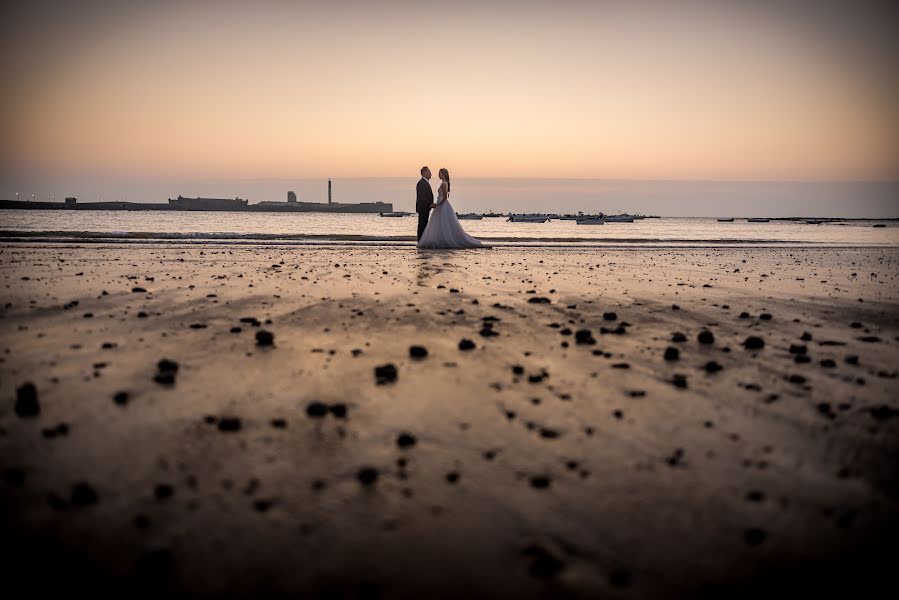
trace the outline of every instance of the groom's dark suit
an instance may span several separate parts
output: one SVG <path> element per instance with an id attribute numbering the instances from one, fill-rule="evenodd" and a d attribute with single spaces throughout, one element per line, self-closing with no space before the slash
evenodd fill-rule
<path id="1" fill-rule="evenodd" d="M 417 237 L 420 240 L 428 222 L 430 210 L 433 203 L 433 192 L 431 187 L 427 180 L 422 177 L 419 181 L 416 187 L 416 211 L 419 217 L 418 224 L 418 230 Z"/>

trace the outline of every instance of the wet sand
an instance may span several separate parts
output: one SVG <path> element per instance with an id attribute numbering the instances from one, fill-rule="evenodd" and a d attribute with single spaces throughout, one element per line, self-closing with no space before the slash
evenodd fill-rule
<path id="1" fill-rule="evenodd" d="M 708 597 L 778 593 L 863 592 L 893 581 L 885 552 L 897 543 L 899 419 L 899 249 L 510 249 L 420 253 L 411 248 L 116 244 L 59 245 L 23 243 L 0 246 L 0 357 L 0 497 L 6 582 L 26 582 L 35 592 L 176 593 L 201 596 L 452 597 Z"/>

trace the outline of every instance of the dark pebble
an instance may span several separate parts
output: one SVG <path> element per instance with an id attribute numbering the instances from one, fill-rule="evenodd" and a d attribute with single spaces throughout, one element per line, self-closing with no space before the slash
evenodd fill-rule
<path id="1" fill-rule="evenodd" d="M 531 486 L 537 489 L 545 489 L 550 487 L 551 483 L 551 479 L 546 476 L 534 476 L 530 478 L 530 482 Z"/>
<path id="2" fill-rule="evenodd" d="M 764 341 L 762 338 L 755 336 L 750 336 L 746 338 L 743 344 L 745 349 L 750 350 L 755 350 L 764 348 Z"/>
<path id="3" fill-rule="evenodd" d="M 274 342 L 274 334 L 268 331 L 264 330 L 260 330 L 256 332 L 256 339 L 257 345 L 262 346 L 272 346 Z"/>
<path id="4" fill-rule="evenodd" d="M 537 304 L 548 304 L 551 302 L 549 298 L 543 297 L 531 297 L 528 301 L 528 303 Z"/>
<path id="5" fill-rule="evenodd" d="M 460 477 L 459 473 L 454 471 L 446 474 L 445 478 L 448 483 L 453 484 L 457 483 Z"/>
<path id="6" fill-rule="evenodd" d="M 746 499 L 751 502 L 762 502 L 764 499 L 764 495 L 762 492 L 753 490 L 747 493 Z"/>
<path id="7" fill-rule="evenodd" d="M 613 321 L 617 320 L 617 314 L 614 312 L 605 312 L 603 315 L 603 319 L 607 321 Z"/>
<path id="8" fill-rule="evenodd" d="M 675 361 L 679 359 L 679 349 L 672 347 L 668 347 L 664 353 L 664 360 L 669 361 Z"/>
<path id="9" fill-rule="evenodd" d="M 341 419 L 347 418 L 348 410 L 346 404 L 342 403 L 335 403 L 330 406 L 329 410 L 334 417 Z"/>
<path id="10" fill-rule="evenodd" d="M 328 412 L 328 406 L 322 402 L 314 401 L 308 404 L 306 408 L 307 416 L 314 418 L 320 418 L 325 416 Z"/>
<path id="11" fill-rule="evenodd" d="M 160 372 L 168 372 L 177 373 L 179 366 L 177 362 L 167 359 L 161 359 L 157 364 L 157 370 Z"/>
<path id="12" fill-rule="evenodd" d="M 392 362 L 384 365 L 375 367 L 374 372 L 376 380 L 376 383 L 380 385 L 395 382 L 398 377 L 398 372 L 396 366 Z"/>
<path id="13" fill-rule="evenodd" d="M 703 330 L 698 334 L 697 339 L 700 344 L 714 344 L 714 336 L 711 332 L 707 330 Z"/>
<path id="14" fill-rule="evenodd" d="M 591 331 L 587 329 L 578 330 L 575 334 L 575 340 L 577 344 L 588 345 L 593 345 L 597 342 L 593 336 Z"/>
<path id="15" fill-rule="evenodd" d="M 685 375 L 681 374 L 675 374 L 672 379 L 671 383 L 676 387 L 680 389 L 684 389 L 687 388 L 687 379 Z"/>
<path id="16" fill-rule="evenodd" d="M 362 467 L 357 473 L 357 478 L 359 482 L 366 486 L 372 485 L 376 482 L 378 477 L 378 473 L 377 469 L 370 467 Z"/>
<path id="17" fill-rule="evenodd" d="M 159 501 L 167 500 L 172 497 L 174 493 L 174 489 L 171 485 L 167 484 L 159 484 L 155 486 L 154 492 L 155 498 Z"/>
<path id="18" fill-rule="evenodd" d="M 564 569 L 565 564 L 557 555 L 554 549 L 538 542 L 536 542 L 523 549 L 522 553 L 526 556 L 531 557 L 532 561 L 529 567 L 528 571 L 530 575 L 536 578 L 543 579 L 554 577 Z"/>
<path id="19" fill-rule="evenodd" d="M 218 422 L 218 429 L 222 432 L 235 432 L 240 430 L 242 426 L 241 419 L 237 417 L 221 417 Z"/>
<path id="20" fill-rule="evenodd" d="M 744 533 L 744 540 L 747 545 L 754 547 L 759 545 L 764 542 L 767 536 L 765 531 L 759 528 L 749 528 Z"/>
<path id="21" fill-rule="evenodd" d="M 870 409 L 870 413 L 872 417 L 878 420 L 885 420 L 893 418 L 899 415 L 899 411 L 890 407 L 886 405 L 882 405 Z"/>
<path id="22" fill-rule="evenodd" d="M 82 482 L 74 485 L 70 498 L 70 504 L 74 507 L 78 508 L 96 504 L 98 503 L 99 499 L 97 494 L 93 487 L 86 483 Z"/>
<path id="23" fill-rule="evenodd" d="M 33 383 L 28 382 L 17 388 L 15 407 L 15 411 L 18 417 L 23 418 L 30 418 L 37 417 L 40 413 L 40 405 L 38 399 L 36 387 Z"/>
<path id="24" fill-rule="evenodd" d="M 129 394 L 125 391 L 120 391 L 115 394 L 113 398 L 114 402 L 119 405 L 123 406 L 128 403 L 129 399 Z"/>
<path id="25" fill-rule="evenodd" d="M 686 336 L 682 333 L 680 332 L 676 332 L 672 334 L 672 336 L 671 341 L 677 343 L 686 342 L 687 340 Z"/>
<path id="26" fill-rule="evenodd" d="M 461 339 L 458 345 L 459 350 L 464 351 L 471 350 L 475 348 L 475 344 L 472 340 L 466 339 Z"/>
<path id="27" fill-rule="evenodd" d="M 411 358 L 416 359 L 423 359 L 428 356 L 428 352 L 426 348 L 422 346 L 414 345 L 409 348 L 409 354 Z"/>
<path id="28" fill-rule="evenodd" d="M 413 446 L 417 443 L 417 439 L 414 435 L 407 433 L 401 433 L 397 438 L 396 442 L 399 448 L 409 448 Z"/>
<path id="29" fill-rule="evenodd" d="M 724 369 L 720 364 L 715 361 L 708 361 L 704 367 L 705 371 L 708 373 L 715 373 Z"/>

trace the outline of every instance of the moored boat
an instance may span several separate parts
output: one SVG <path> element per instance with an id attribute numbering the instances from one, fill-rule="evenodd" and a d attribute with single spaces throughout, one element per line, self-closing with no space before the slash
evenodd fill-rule
<path id="1" fill-rule="evenodd" d="M 717 221 L 720 222 L 734 222 L 734 218 L 732 217 L 730 218 L 718 218 Z"/>
<path id="2" fill-rule="evenodd" d="M 770 219 L 766 218 L 749 218 L 748 217 L 747 222 L 758 223 L 766 223 L 770 221 Z"/>
<path id="3" fill-rule="evenodd" d="M 483 219 L 483 216 L 478 214 L 472 213 L 461 214 L 457 213 L 457 218 L 460 220 L 479 220 Z"/>
<path id="4" fill-rule="evenodd" d="M 543 223 L 548 221 L 551 219 L 549 217 L 542 215 L 513 215 L 508 216 L 510 217 L 506 220 L 509 222 L 516 222 L 539 223 Z"/>

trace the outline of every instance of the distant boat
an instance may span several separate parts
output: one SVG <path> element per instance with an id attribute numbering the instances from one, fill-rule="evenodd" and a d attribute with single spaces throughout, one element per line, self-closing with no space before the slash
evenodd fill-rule
<path id="1" fill-rule="evenodd" d="M 878 223 L 873 225 L 874 228 L 882 228 L 886 227 L 886 225 L 882 223 Z"/>
<path id="2" fill-rule="evenodd" d="M 625 214 L 619 215 L 611 215 L 605 216 L 605 222 L 611 222 L 632 223 L 635 221 L 635 217 L 633 215 Z"/>
<path id="3" fill-rule="evenodd" d="M 505 215 L 501 213 L 494 213 L 492 210 L 491 212 L 485 213 L 482 215 L 483 217 L 492 218 L 504 217 Z"/>
<path id="4" fill-rule="evenodd" d="M 604 217 L 586 217 L 584 218 L 578 218 L 576 222 L 579 225 L 604 225 L 606 218 Z"/>
<path id="5" fill-rule="evenodd" d="M 732 217 L 730 218 L 718 218 L 717 221 L 720 222 L 734 222 L 734 218 Z"/>
<path id="6" fill-rule="evenodd" d="M 479 220 L 483 219 L 483 216 L 478 214 L 473 213 L 461 214 L 457 213 L 457 218 L 460 220 Z"/>
<path id="7" fill-rule="evenodd" d="M 748 222 L 759 223 L 766 223 L 770 221 L 770 219 L 766 218 L 748 218 L 747 220 Z"/>
<path id="8" fill-rule="evenodd" d="M 403 212 L 383 212 L 378 214 L 382 217 L 404 217 L 409 215 L 413 213 Z"/>
<path id="9" fill-rule="evenodd" d="M 538 223 L 543 223 L 549 221 L 549 217 L 541 215 L 510 215 L 506 222 L 515 222 Z"/>
<path id="10" fill-rule="evenodd" d="M 806 220 L 805 223 L 808 224 L 818 225 L 822 224 L 822 221 L 818 220 Z"/>

